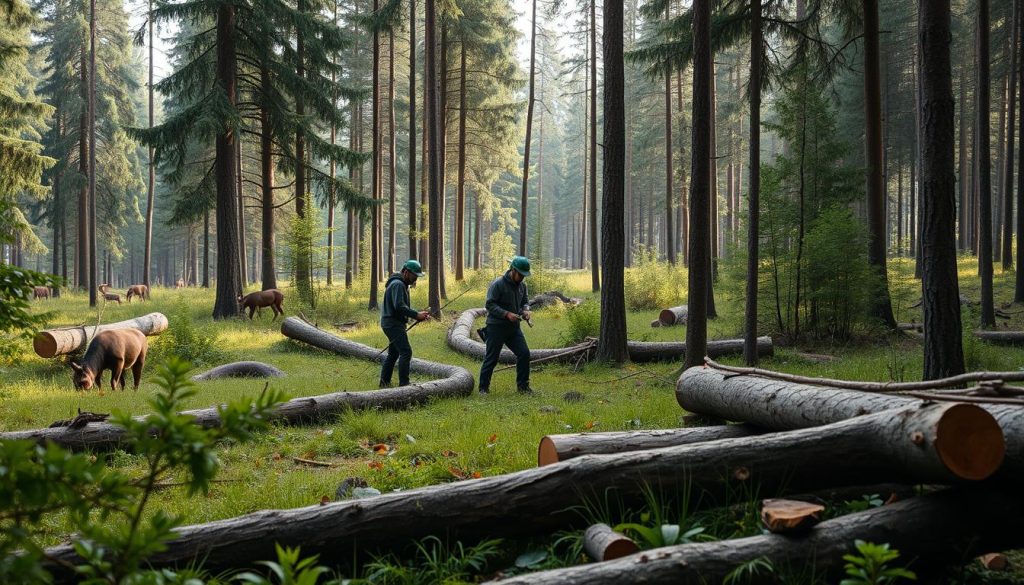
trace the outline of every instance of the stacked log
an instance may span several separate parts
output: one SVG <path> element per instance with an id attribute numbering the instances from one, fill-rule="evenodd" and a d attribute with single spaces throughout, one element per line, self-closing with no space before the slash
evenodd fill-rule
<path id="1" fill-rule="evenodd" d="M 538 466 L 544 466 L 584 455 L 620 453 L 707 442 L 721 439 L 751 436 L 764 432 L 750 425 L 719 425 L 715 426 L 671 429 L 548 435 L 541 439 L 538 449 Z"/>
<path id="2" fill-rule="evenodd" d="M 677 325 L 684 325 L 687 323 L 688 313 L 688 305 L 681 305 L 675 307 L 667 308 L 660 311 L 658 321 L 665 327 Z"/>
<path id="3" fill-rule="evenodd" d="M 37 355 L 44 358 L 51 358 L 61 355 L 69 354 L 85 348 L 98 333 L 109 330 L 130 329 L 137 329 L 148 336 L 159 335 L 168 328 L 168 319 L 161 313 L 155 312 L 139 317 L 123 321 L 95 326 L 86 326 L 66 327 L 44 330 L 37 333 L 33 340 L 33 348 Z"/>

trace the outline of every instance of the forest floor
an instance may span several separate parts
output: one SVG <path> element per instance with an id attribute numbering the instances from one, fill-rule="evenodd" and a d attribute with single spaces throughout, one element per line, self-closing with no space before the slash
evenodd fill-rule
<path id="1" fill-rule="evenodd" d="M 442 400 L 406 411 L 355 412 L 321 424 L 306 426 L 276 426 L 247 445 L 224 444 L 219 452 L 223 468 L 207 496 L 189 497 L 182 486 L 159 490 L 155 506 L 182 516 L 185 523 L 206 522 L 263 509 L 305 506 L 332 499 L 341 480 L 357 475 L 381 491 L 400 490 L 476 476 L 491 476 L 535 466 L 538 441 L 546 434 L 682 426 L 684 413 L 675 401 L 671 378 L 679 363 L 609 366 L 588 364 L 575 371 L 571 365 L 538 364 L 531 378 L 536 395 L 524 397 L 514 391 L 514 370 L 496 373 L 489 396 Z M 196 371 L 238 360 L 258 360 L 272 364 L 288 374 L 269 383 L 293 397 L 343 390 L 357 391 L 376 388 L 379 368 L 367 361 L 339 357 L 284 338 L 269 309 L 256 319 L 211 320 L 213 292 L 207 289 L 154 289 L 152 301 L 102 307 L 102 322 L 112 322 L 159 310 L 169 316 L 172 334 L 151 339 L 151 355 L 140 391 L 109 391 L 99 391 L 74 391 L 64 360 L 42 360 L 28 349 L 20 363 L 3 368 L 0 378 L 0 431 L 37 428 L 74 415 L 76 411 L 145 413 L 157 386 L 151 381 L 156 362 L 174 346 L 179 353 L 192 353 L 199 363 Z M 919 341 L 907 335 L 895 336 L 862 331 L 856 344 L 835 345 L 819 340 L 776 349 L 774 357 L 762 360 L 761 367 L 809 375 L 861 380 L 919 380 L 923 358 Z M 416 357 L 463 366 L 478 376 L 480 363 L 450 350 L 444 336 L 456 312 L 483 305 L 486 286 L 493 274 L 480 272 L 461 284 L 449 279 L 449 298 L 470 290 L 445 311 L 443 322 L 426 322 L 409 333 Z M 304 314 L 324 329 L 337 332 L 335 324 L 356 321 L 356 327 L 339 335 L 374 347 L 383 348 L 387 341 L 377 325 L 378 313 L 365 310 L 367 286 L 360 282 L 353 293 L 336 288 L 320 293 L 319 310 L 302 309 Z M 710 339 L 739 337 L 742 325 L 742 287 L 725 281 L 716 290 L 719 317 L 709 323 Z M 1015 370 L 1024 366 L 1024 349 L 995 348 L 964 334 L 968 369 Z M 920 296 L 911 260 L 890 263 L 891 288 L 899 322 L 920 321 L 920 310 L 909 308 Z M 260 392 L 264 382 L 240 379 L 202 382 L 187 407 L 210 406 Z M 86 295 L 65 293 L 60 299 L 36 302 L 35 311 L 51 311 L 51 326 L 96 323 L 97 310 L 89 310 Z M 565 308 L 536 311 L 534 328 L 524 330 L 533 348 L 561 346 L 569 325 Z M 629 338 L 636 340 L 682 340 L 686 328 L 650 328 L 656 309 L 628 314 Z M 589 272 L 549 272 L 535 294 L 557 283 L 568 296 L 591 297 Z M 961 293 L 974 302 L 979 298 L 974 258 L 961 259 Z M 996 268 L 996 303 L 999 307 L 1013 300 L 1013 276 Z M 129 473 L 141 471 L 139 458 L 119 451 L 111 462 Z M 66 537 L 67 527 L 57 518 L 47 527 L 54 543 Z M 426 286 L 412 289 L 413 307 L 426 306 Z M 313 468 L 295 463 L 293 456 L 331 463 L 333 467 Z M 295 315 L 294 291 L 284 286 L 286 315 Z M 963 315 L 968 333 L 978 323 L 976 308 L 968 308 Z M 1024 329 L 1024 316 L 1015 314 L 1000 327 Z M 394 446 L 387 456 L 375 454 L 371 447 L 379 442 Z M 569 389 L 583 394 L 583 401 L 567 402 L 562 398 Z M 828 362 L 810 359 L 805 353 L 830 355 Z M 212 349 L 203 344 L 215 336 Z M 739 364 L 739 357 L 721 361 Z M 622 379 L 641 370 L 646 374 Z M 685 278 L 678 288 L 685 295 Z"/>

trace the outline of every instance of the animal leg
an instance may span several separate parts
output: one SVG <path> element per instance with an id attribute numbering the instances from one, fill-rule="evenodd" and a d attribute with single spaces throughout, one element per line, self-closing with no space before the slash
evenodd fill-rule
<path id="1" fill-rule="evenodd" d="M 140 384 L 144 365 L 145 357 L 145 352 L 141 352 L 139 356 L 135 363 L 132 365 L 132 369 L 134 381 L 134 390 L 138 389 Z"/>
<path id="2" fill-rule="evenodd" d="M 118 382 L 122 384 L 123 389 L 124 364 L 124 360 L 120 358 L 112 370 L 111 386 L 111 390 L 114 391 Z"/>

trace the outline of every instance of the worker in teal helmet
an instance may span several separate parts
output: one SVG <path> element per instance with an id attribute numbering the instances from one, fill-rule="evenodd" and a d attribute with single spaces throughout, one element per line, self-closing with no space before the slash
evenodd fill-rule
<path id="1" fill-rule="evenodd" d="M 528 292 L 525 280 L 530 274 L 530 261 L 524 256 L 515 256 L 511 261 L 509 270 L 491 283 L 487 291 L 486 304 L 487 315 L 485 333 L 486 351 L 480 374 L 479 388 L 480 394 L 488 394 L 492 375 L 504 345 L 516 355 L 517 391 L 523 394 L 533 394 L 529 384 L 530 366 L 530 351 L 521 328 L 521 321 L 529 321 L 531 316 L 528 300 Z"/>
<path id="2" fill-rule="evenodd" d="M 406 327 L 409 319 L 423 321 L 429 317 L 429 311 L 415 311 L 410 305 L 409 286 L 415 284 L 418 278 L 424 276 L 421 265 L 416 259 L 408 259 L 399 273 L 392 274 L 386 282 L 380 321 L 381 328 L 388 338 L 389 343 L 387 355 L 382 363 L 379 385 L 382 388 L 390 387 L 394 368 L 397 361 L 399 382 L 400 386 L 408 385 L 412 350 L 408 337 Z"/>

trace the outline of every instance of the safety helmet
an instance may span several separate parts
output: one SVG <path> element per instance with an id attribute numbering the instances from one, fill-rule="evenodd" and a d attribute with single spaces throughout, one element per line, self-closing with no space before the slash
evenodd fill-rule
<path id="1" fill-rule="evenodd" d="M 425 275 L 422 271 L 422 267 L 419 261 L 412 259 L 408 259 L 404 264 L 402 268 L 405 270 L 407 270 L 415 275 L 420 278 L 424 277 Z"/>
<path id="2" fill-rule="evenodd" d="M 530 276 L 530 262 L 525 256 L 516 256 L 511 259 L 510 268 L 515 270 L 524 277 Z"/>

